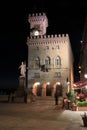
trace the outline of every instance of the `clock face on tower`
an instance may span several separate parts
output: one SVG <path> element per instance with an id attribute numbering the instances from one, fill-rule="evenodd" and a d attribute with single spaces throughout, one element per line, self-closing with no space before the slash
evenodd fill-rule
<path id="1" fill-rule="evenodd" d="M 38 36 L 39 35 L 39 31 L 37 30 L 34 31 L 34 36 Z"/>

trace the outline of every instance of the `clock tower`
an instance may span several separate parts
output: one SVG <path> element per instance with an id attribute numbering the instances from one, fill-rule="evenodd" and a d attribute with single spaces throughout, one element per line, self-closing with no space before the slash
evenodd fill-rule
<path id="1" fill-rule="evenodd" d="M 28 65 L 27 70 L 28 68 L 27 75 L 27 85 L 30 90 L 32 90 L 32 93 L 37 96 L 54 96 L 54 95 L 57 89 L 60 93 L 60 96 L 64 97 L 66 96 L 66 92 L 70 92 L 73 86 L 73 56 L 72 52 L 71 47 L 69 36 L 68 34 L 58 34 L 52 35 L 54 34 L 49 35 L 47 34 L 48 20 L 48 19 L 45 13 L 36 13 L 34 14 L 30 14 L 28 18 L 29 26 L 30 24 L 30 30 L 29 28 L 30 33 L 28 37 L 27 36 L 28 54 Z M 67 78 L 68 80 L 68 85 L 67 82 Z M 62 101 L 61 99 L 60 103 Z"/>
<path id="2" fill-rule="evenodd" d="M 30 23 L 30 36 L 36 36 L 45 35 L 46 33 L 46 29 L 48 26 L 48 20 L 46 14 L 44 13 L 40 14 L 42 13 L 36 14 L 38 13 L 30 15 L 29 16 L 28 22 Z"/>

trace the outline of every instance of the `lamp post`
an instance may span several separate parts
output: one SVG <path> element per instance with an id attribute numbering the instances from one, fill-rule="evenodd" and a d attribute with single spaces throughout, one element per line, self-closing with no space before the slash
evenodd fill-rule
<path id="1" fill-rule="evenodd" d="M 70 87 L 70 83 L 67 77 L 67 88 L 68 86 L 67 91 L 69 94 Z"/>
<path id="2" fill-rule="evenodd" d="M 84 74 L 84 76 L 87 80 L 87 74 Z"/>
<path id="3" fill-rule="evenodd" d="M 80 80 L 81 78 L 81 66 L 78 67 L 79 71 L 78 69 Z"/>
<path id="4" fill-rule="evenodd" d="M 70 82 L 68 80 L 67 84 L 68 86 L 68 90 L 67 90 L 69 94 L 70 87 L 69 89 L 70 85 Z"/>

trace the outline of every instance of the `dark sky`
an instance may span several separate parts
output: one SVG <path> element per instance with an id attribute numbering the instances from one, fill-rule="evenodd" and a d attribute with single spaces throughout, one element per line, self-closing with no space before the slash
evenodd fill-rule
<path id="1" fill-rule="evenodd" d="M 82 35 L 85 22 L 87 7 L 86 0 L 79 0 L 78 3 L 66 0 L 59 0 L 55 1 L 45 0 L 30 0 L 27 2 L 16 2 L 12 1 L 8 2 L 7 3 L 3 1 L 4 2 L 0 4 L 0 86 L 6 85 L 8 86 L 9 85 L 13 86 L 18 85 L 18 79 L 20 74 L 20 70 L 19 72 L 18 68 L 21 63 L 21 61 L 27 61 L 27 46 L 26 42 L 29 31 L 28 15 L 29 13 L 38 12 L 44 12 L 46 13 L 48 18 L 49 26 L 47 30 L 47 34 L 64 34 L 68 33 L 70 37 L 72 48 L 74 56 L 74 61 L 75 61 L 74 65 L 75 71 L 75 80 L 77 80 L 78 75 L 76 70 L 77 70 L 78 61 L 79 57 L 80 49 L 81 46 L 80 41 L 82 39 Z"/>

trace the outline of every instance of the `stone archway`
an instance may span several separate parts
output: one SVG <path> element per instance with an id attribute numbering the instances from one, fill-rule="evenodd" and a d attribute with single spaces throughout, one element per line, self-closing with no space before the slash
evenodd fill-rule
<path id="1" fill-rule="evenodd" d="M 56 91 L 59 91 L 59 95 L 62 96 L 62 86 L 60 85 L 56 85 Z"/>
<path id="2" fill-rule="evenodd" d="M 49 82 L 47 82 L 43 84 L 42 92 L 42 96 L 51 96 L 52 94 L 52 88 Z"/>
<path id="3" fill-rule="evenodd" d="M 50 83 L 47 83 L 46 86 L 46 96 L 51 96 L 52 94 L 52 89 Z"/>
<path id="4" fill-rule="evenodd" d="M 56 82 L 53 87 L 54 91 L 53 91 L 52 95 L 54 95 L 56 91 L 59 91 L 59 95 L 62 96 L 62 86 L 60 82 Z"/>
<path id="5" fill-rule="evenodd" d="M 41 96 L 41 86 L 39 82 L 38 82 L 34 83 L 34 84 L 32 88 L 32 91 L 35 96 Z"/>
<path id="6" fill-rule="evenodd" d="M 58 105 L 62 105 L 61 106 L 63 105 L 63 101 L 62 88 L 62 84 L 60 82 L 56 82 L 53 87 L 53 91 L 52 96 L 54 96 L 55 92 L 58 91 L 59 95 Z"/>
<path id="7" fill-rule="evenodd" d="M 37 96 L 41 96 L 42 90 L 41 85 L 37 85 Z"/>

